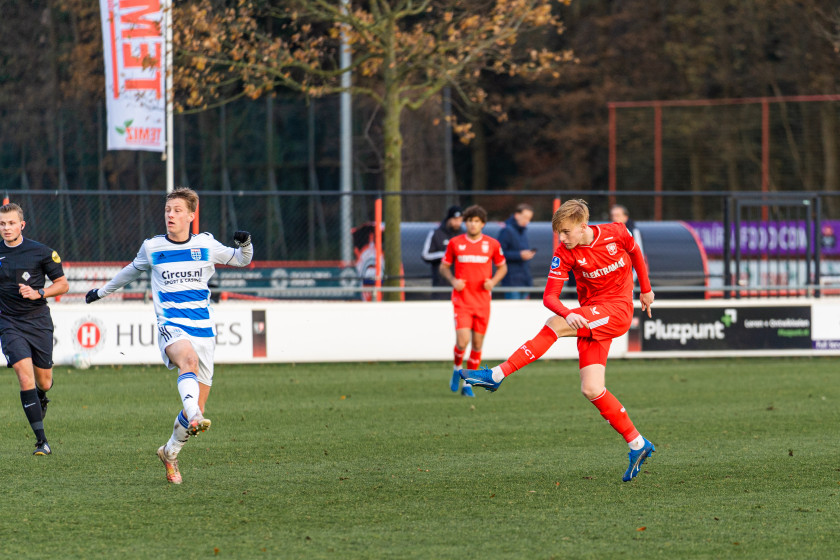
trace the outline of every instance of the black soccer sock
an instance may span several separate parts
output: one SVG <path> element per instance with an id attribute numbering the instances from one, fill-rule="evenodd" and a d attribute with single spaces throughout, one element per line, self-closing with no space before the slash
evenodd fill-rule
<path id="1" fill-rule="evenodd" d="M 21 402 L 25 413 L 32 429 L 38 441 L 46 441 L 43 423 L 41 406 L 39 397 L 36 389 L 29 390 L 20 392 Z"/>

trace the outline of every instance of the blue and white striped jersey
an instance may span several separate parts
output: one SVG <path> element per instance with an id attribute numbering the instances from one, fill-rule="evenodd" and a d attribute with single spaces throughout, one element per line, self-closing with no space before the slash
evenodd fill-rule
<path id="1" fill-rule="evenodd" d="M 151 286 L 158 326 L 175 325 L 192 337 L 215 337 L 215 324 L 212 318 L 210 305 L 210 291 L 207 283 L 215 272 L 215 264 L 245 266 L 250 263 L 253 255 L 253 244 L 240 248 L 228 247 L 219 242 L 209 233 L 193 234 L 186 242 L 175 242 L 162 235 L 145 240 L 134 260 L 121 271 L 98 292 L 103 297 L 126 285 L 139 276 L 142 271 L 151 271 Z"/>

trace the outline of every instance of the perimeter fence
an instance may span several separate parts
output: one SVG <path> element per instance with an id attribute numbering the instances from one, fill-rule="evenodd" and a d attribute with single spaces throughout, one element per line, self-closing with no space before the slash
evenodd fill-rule
<path id="1" fill-rule="evenodd" d="M 561 201 L 583 197 L 590 205 L 592 223 L 608 221 L 610 205 L 617 202 L 630 208 L 637 238 L 645 251 L 657 297 L 730 297 L 777 295 L 822 295 L 840 282 L 840 252 L 835 233 L 840 227 L 839 216 L 824 215 L 824 209 L 839 202 L 840 193 L 786 192 L 731 192 L 613 191 L 427 191 L 390 194 L 376 192 L 302 191 L 201 191 L 197 230 L 210 232 L 223 243 L 232 244 L 232 233 L 240 228 L 252 232 L 256 262 L 247 269 L 220 268 L 216 277 L 216 297 L 300 299 L 376 299 L 383 292 L 398 291 L 404 299 L 444 298 L 449 289 L 430 287 L 431 265 L 421 258 L 424 241 L 445 215 L 448 206 L 480 204 L 490 217 L 484 233 L 496 237 L 517 204 L 527 202 L 536 209 L 528 235 L 538 254 L 529 264 L 536 283 L 533 287 L 497 288 L 498 298 L 510 291 L 524 291 L 539 298 L 556 242 L 549 223 L 554 210 Z M 101 284 L 134 258 L 144 239 L 164 232 L 163 191 L 28 190 L 6 192 L 8 198 L 24 207 L 27 235 L 58 250 L 71 283 L 70 300 Z M 398 195 L 402 202 L 400 288 L 383 288 L 388 280 L 375 234 L 377 200 Z M 141 297 L 148 292 L 147 278 L 128 286 L 125 297 Z M 732 214 L 733 199 L 748 196 L 753 213 Z M 691 205 L 702 196 L 704 213 L 699 220 Z M 660 219 L 655 220 L 655 199 L 666 198 Z M 377 250 L 380 258 L 379 277 L 375 266 Z"/>

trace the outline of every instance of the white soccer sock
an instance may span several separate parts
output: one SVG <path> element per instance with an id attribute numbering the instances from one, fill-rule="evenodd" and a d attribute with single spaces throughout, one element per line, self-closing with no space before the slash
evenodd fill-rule
<path id="1" fill-rule="evenodd" d="M 628 443 L 631 450 L 638 450 L 644 448 L 644 438 L 641 434 L 635 438 L 635 439 Z"/>
<path id="2" fill-rule="evenodd" d="M 191 372 L 187 372 L 179 375 L 177 382 L 178 389 L 183 405 L 184 414 L 188 420 L 200 412 L 198 404 L 199 386 L 195 373 Z"/>
<path id="3" fill-rule="evenodd" d="M 172 434 L 164 449 L 168 459 L 172 460 L 176 458 L 183 446 L 189 440 L 189 435 L 187 431 L 188 421 L 184 415 L 184 411 L 180 411 L 175 420 Z"/>
<path id="4" fill-rule="evenodd" d="M 493 381 L 497 383 L 501 382 L 505 377 L 504 373 L 502 371 L 501 366 L 496 366 L 491 369 Z"/>

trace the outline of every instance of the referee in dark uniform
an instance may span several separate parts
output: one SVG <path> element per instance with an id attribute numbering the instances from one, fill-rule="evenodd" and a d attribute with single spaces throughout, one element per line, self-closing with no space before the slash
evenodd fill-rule
<path id="1" fill-rule="evenodd" d="M 44 432 L 43 420 L 48 401 L 46 393 L 52 386 L 53 324 L 46 299 L 66 293 L 69 288 L 58 253 L 42 244 L 21 236 L 25 223 L 22 209 L 18 204 L 11 203 L 0 206 L 0 234 L 4 240 L 0 247 L 0 345 L 9 367 L 13 368 L 19 380 L 22 406 L 36 438 L 35 455 L 49 455 L 51 451 Z M 45 287 L 47 276 L 52 282 L 49 287 Z"/>

